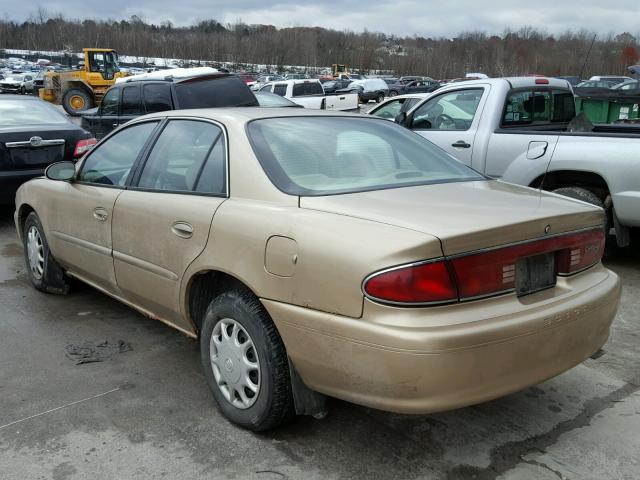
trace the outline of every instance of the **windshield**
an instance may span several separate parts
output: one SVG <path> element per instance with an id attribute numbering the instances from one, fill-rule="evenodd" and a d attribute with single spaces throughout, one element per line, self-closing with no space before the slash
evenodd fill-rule
<path id="1" fill-rule="evenodd" d="M 257 119 L 248 124 L 248 134 L 255 153 L 268 176 L 279 189 L 291 195 L 308 196 L 375 190 L 407 186 L 460 181 L 480 180 L 485 178 L 470 168 L 458 162 L 436 146 L 422 137 L 396 124 L 378 119 L 339 117 L 296 117 Z"/>
<path id="2" fill-rule="evenodd" d="M 0 100 L 0 127 L 28 125 L 64 124 L 68 123 L 67 119 L 53 107 L 39 100 Z"/>
<path id="3" fill-rule="evenodd" d="M 7 80 L 12 81 L 18 82 L 22 82 L 24 80 L 24 76 L 20 75 L 11 75 L 7 77 Z"/>

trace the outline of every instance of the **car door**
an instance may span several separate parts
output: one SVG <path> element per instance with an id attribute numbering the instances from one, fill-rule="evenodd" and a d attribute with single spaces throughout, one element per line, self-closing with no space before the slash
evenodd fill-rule
<path id="1" fill-rule="evenodd" d="M 482 85 L 445 92 L 432 96 L 413 110 L 408 117 L 409 128 L 431 141 L 467 165 L 471 165 L 473 152 L 474 141 L 482 111 L 489 89 L 489 85 Z"/>
<path id="2" fill-rule="evenodd" d="M 135 178 L 132 187 L 119 196 L 115 206 L 113 228 L 113 255 L 117 285 L 127 299 L 149 311 L 155 316 L 180 328 L 190 329 L 181 312 L 179 301 L 180 282 L 188 266 L 205 248 L 214 214 L 227 197 L 227 154 L 225 133 L 220 125 L 210 121 L 178 118 L 167 121 Z"/>
<path id="3" fill-rule="evenodd" d="M 121 90 L 119 87 L 115 87 L 108 90 L 103 98 L 100 106 L 92 120 L 92 132 L 96 139 L 100 140 L 119 125 L 118 119 L 118 115 L 120 103 L 120 96 Z"/>
<path id="4" fill-rule="evenodd" d="M 50 211 L 55 213 L 47 218 L 51 234 L 50 243 L 58 261 L 74 273 L 87 281 L 112 293 L 117 293 L 112 254 L 112 230 L 113 210 L 115 202 L 124 189 L 128 178 L 137 160 L 159 121 L 152 121 L 128 127 L 105 140 L 85 157 L 74 180 L 70 182 L 55 182 L 55 188 L 49 196 Z"/>

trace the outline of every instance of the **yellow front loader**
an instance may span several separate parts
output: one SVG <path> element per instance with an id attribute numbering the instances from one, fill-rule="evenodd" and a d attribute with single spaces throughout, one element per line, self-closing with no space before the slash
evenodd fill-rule
<path id="1" fill-rule="evenodd" d="M 120 71 L 117 62 L 118 57 L 116 51 L 111 49 L 83 48 L 84 62 L 75 69 L 46 73 L 44 77 L 44 86 L 39 92 L 40 99 L 62 106 L 69 115 L 78 116 L 84 110 L 95 107 L 99 104 L 107 89 L 113 85 L 117 78 L 127 75 Z"/>

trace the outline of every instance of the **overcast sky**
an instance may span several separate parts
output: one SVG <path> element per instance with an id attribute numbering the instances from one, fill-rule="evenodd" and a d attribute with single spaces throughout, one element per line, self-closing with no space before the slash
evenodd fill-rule
<path id="1" fill-rule="evenodd" d="M 150 22 L 159 23 L 167 19 L 178 25 L 186 25 L 201 19 L 214 18 L 222 23 L 238 21 L 285 26 L 319 26 L 336 29 L 369 30 L 401 35 L 443 36 L 450 37 L 462 31 L 478 30 L 501 34 L 506 28 L 517 29 L 524 25 L 545 29 L 550 33 L 558 33 L 567 29 L 578 30 L 584 28 L 604 34 L 627 31 L 635 35 L 640 34 L 640 0 L 394 0 L 199 0 L 54 0 L 40 3 L 50 12 L 61 13 L 66 17 L 126 19 L 135 14 Z M 11 19 L 24 20 L 37 8 L 38 3 L 29 1 L 0 0 L 0 12 Z"/>

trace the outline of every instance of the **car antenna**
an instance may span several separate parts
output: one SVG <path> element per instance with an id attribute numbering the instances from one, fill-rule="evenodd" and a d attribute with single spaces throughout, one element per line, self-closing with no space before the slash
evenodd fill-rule
<path id="1" fill-rule="evenodd" d="M 584 72 L 586 68 L 591 51 L 597 36 L 597 34 L 594 34 L 592 41 L 585 57 L 585 60 L 582 67 L 580 74 L 580 78 L 582 81 L 584 73 Z"/>

